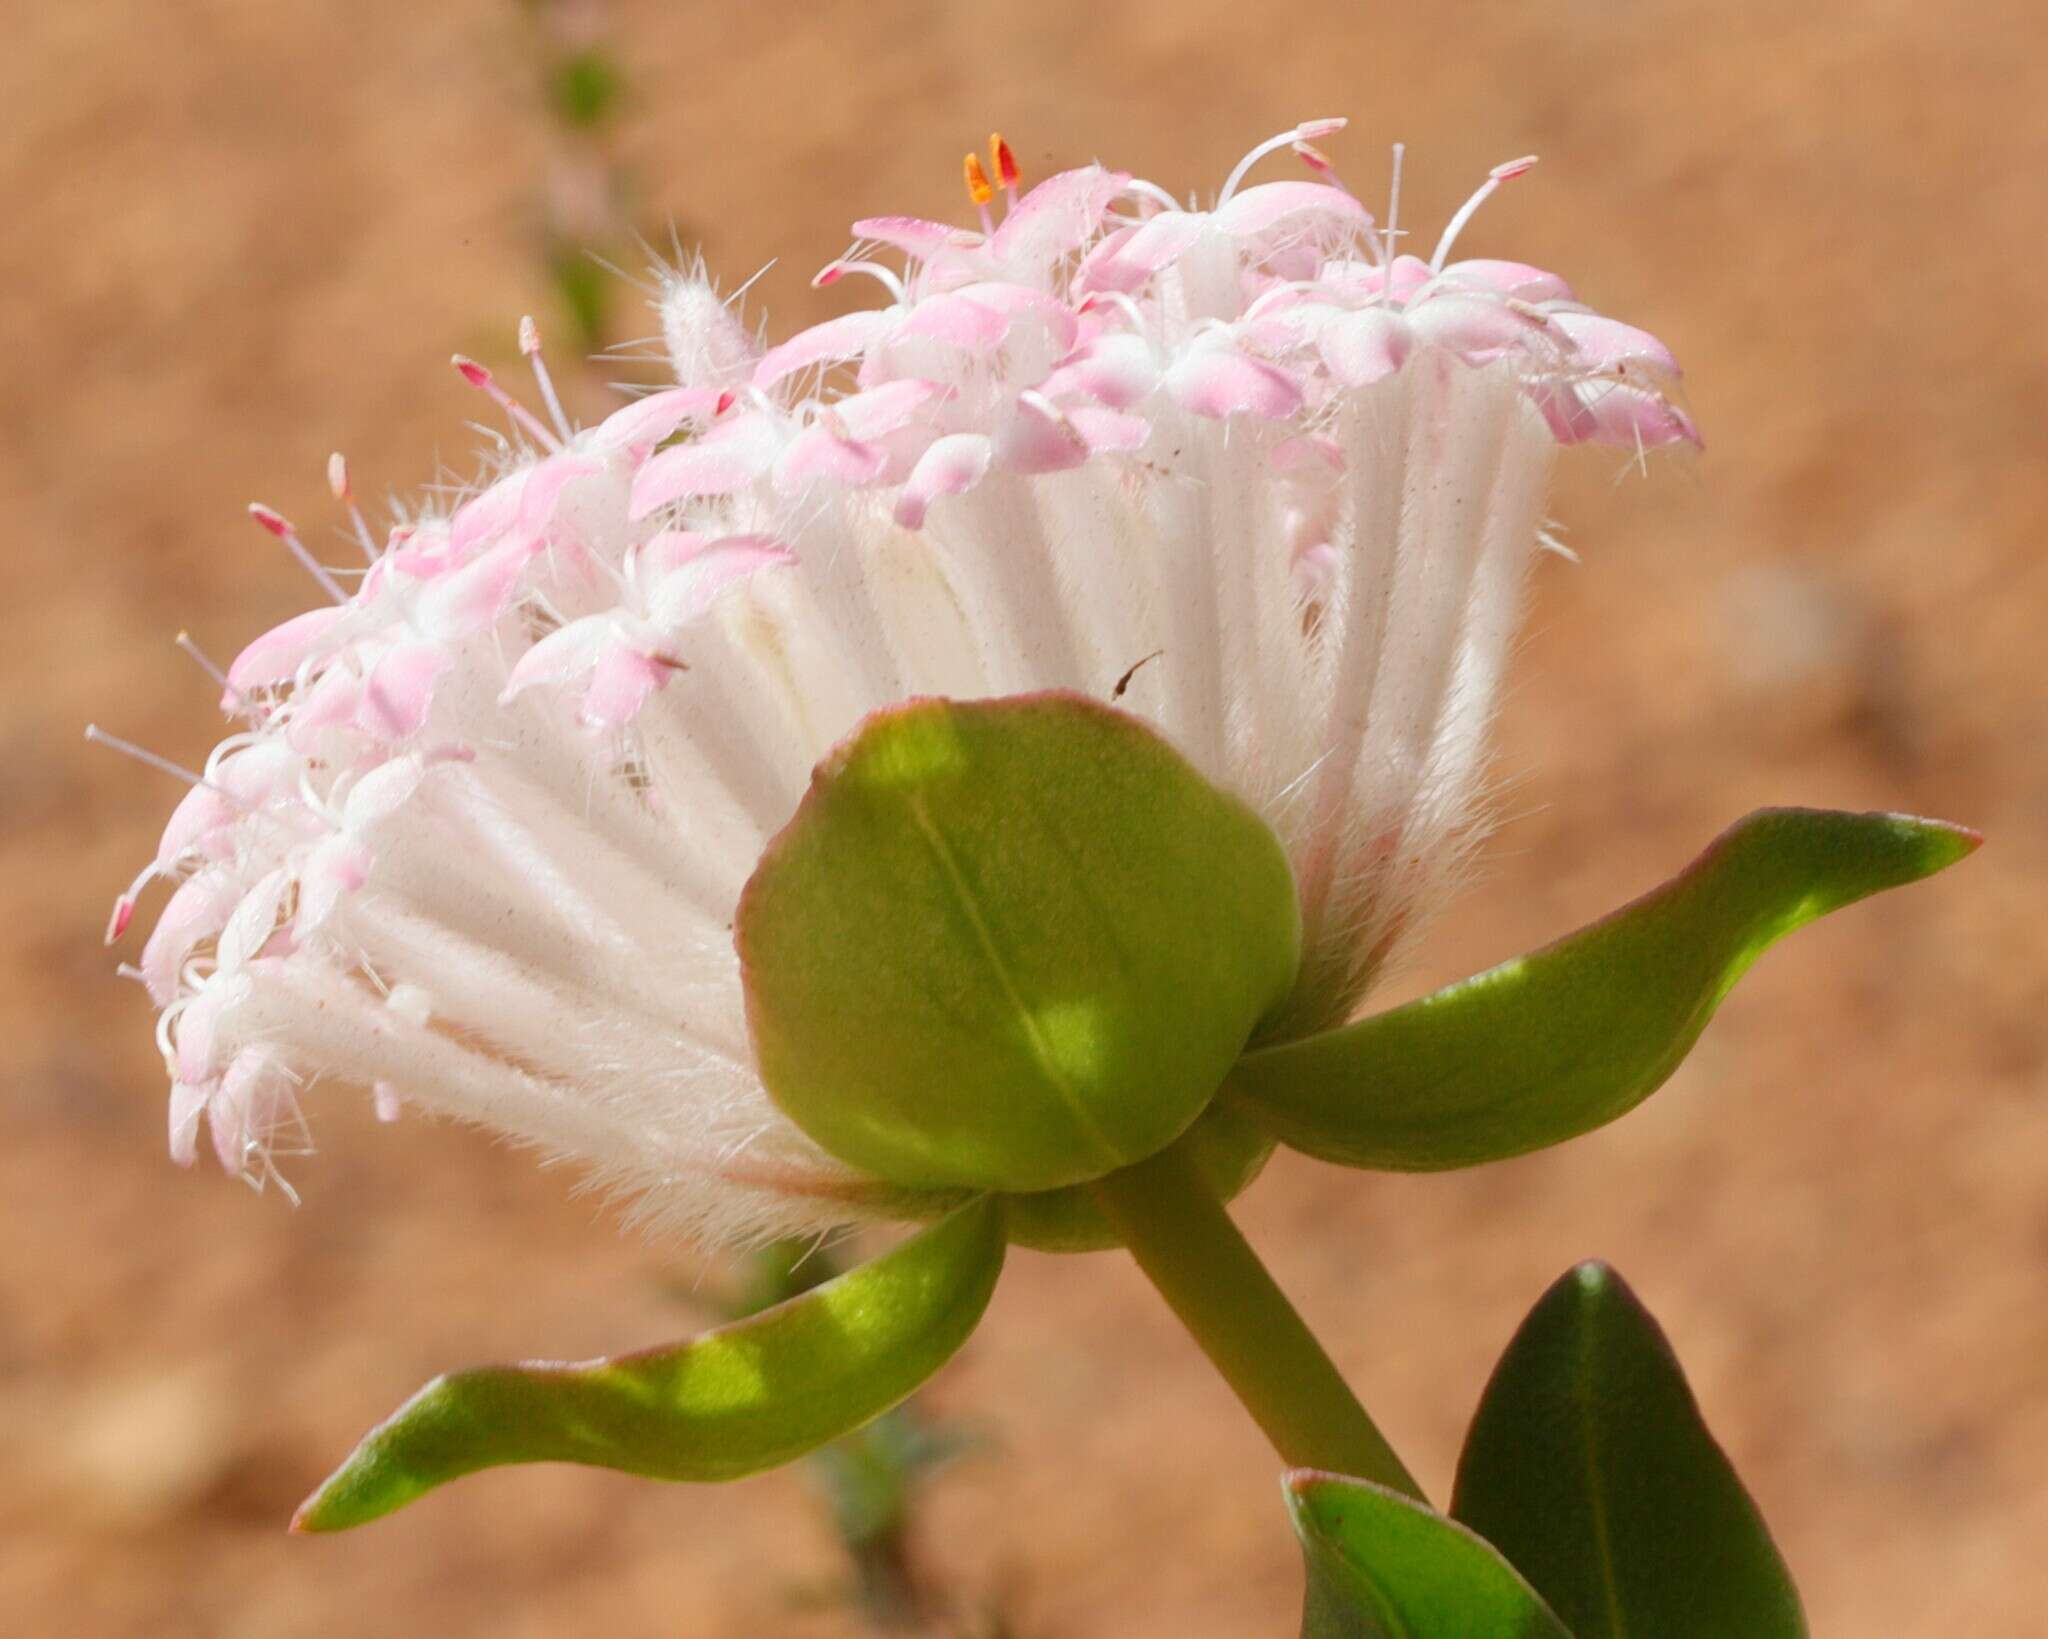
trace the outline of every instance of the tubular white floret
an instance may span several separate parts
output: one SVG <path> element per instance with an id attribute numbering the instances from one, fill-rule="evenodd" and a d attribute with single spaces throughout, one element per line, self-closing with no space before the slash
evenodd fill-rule
<path id="1" fill-rule="evenodd" d="M 677 382 L 578 432 L 563 417 L 530 320 L 520 333 L 551 428 L 472 360 L 456 363 L 528 439 L 458 502 L 370 535 L 338 458 L 330 479 L 370 562 L 349 593 L 269 509 L 254 509 L 335 600 L 255 639 L 214 680 L 245 728 L 215 750 L 109 925 L 117 937 L 154 878 L 175 884 L 135 970 L 160 1008 L 174 1156 L 191 1159 L 202 1113 L 222 1164 L 260 1183 L 301 1139 L 300 1093 L 322 1075 L 362 1084 L 388 1119 L 402 1105 L 473 1121 L 582 1162 L 658 1227 L 728 1241 L 929 1209 L 826 1156 L 775 1109 L 755 1075 L 730 927 L 740 889 L 824 754 L 867 714 L 916 693 L 974 697 L 1063 687 L 1117 700 L 1266 814 L 1290 852 L 1303 904 L 1306 962 L 1283 1028 L 1302 1031 L 1340 1020 L 1453 879 L 1479 826 L 1486 730 L 1558 442 L 1653 446 L 1695 436 L 1663 392 L 1676 367 L 1654 337 L 1589 312 L 1555 276 L 1516 263 L 1445 259 L 1471 212 L 1515 167 L 1497 169 L 1424 263 L 1328 179 L 1241 185 L 1256 161 L 1291 145 L 1326 179 L 1317 120 L 1254 149 L 1206 213 L 1100 165 L 1063 173 L 1020 195 L 1007 145 L 967 169 L 986 227 L 872 218 L 820 281 L 867 273 L 887 299 L 764 348 L 699 268 L 662 274 L 656 303 Z"/>

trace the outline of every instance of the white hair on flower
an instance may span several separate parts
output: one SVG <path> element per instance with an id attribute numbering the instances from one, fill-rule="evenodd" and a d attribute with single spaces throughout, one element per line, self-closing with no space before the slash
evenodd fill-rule
<path id="1" fill-rule="evenodd" d="M 326 603 L 258 638 L 216 678 L 240 728 L 208 758 L 108 930 L 117 938 L 152 879 L 175 885 L 135 969 L 161 1011 L 174 1156 L 191 1159 L 202 1112 L 223 1166 L 260 1181 L 297 1133 L 300 1090 L 325 1075 L 371 1087 L 382 1115 L 412 1103 L 580 1160 L 660 1228 L 732 1241 L 920 1208 L 825 1154 L 777 1111 L 754 1072 L 731 924 L 740 889 L 824 754 L 870 712 L 906 698 L 1079 689 L 1141 716 L 1268 819 L 1289 851 L 1303 905 L 1305 963 L 1280 1031 L 1320 1029 L 1350 1013 L 1397 943 L 1442 896 L 1476 828 L 1488 723 L 1558 442 L 1647 447 L 1695 437 L 1664 391 L 1677 367 L 1655 338 L 1584 308 L 1559 277 L 1512 261 L 1448 259 L 1471 208 L 1529 162 L 1497 168 L 1426 262 L 1398 250 L 1313 144 L 1340 120 L 1285 131 L 1247 156 L 1209 211 L 1100 164 L 1060 173 L 1023 194 L 1006 144 L 967 164 L 978 229 L 897 216 L 867 219 L 818 283 L 866 279 L 884 300 L 766 347 L 698 267 L 665 274 L 654 303 L 678 382 L 579 432 L 563 416 L 530 320 L 520 328 L 545 418 L 467 359 L 457 367 L 511 416 L 517 443 L 480 490 L 373 537 L 337 456 L 329 477 L 367 563 L 352 571 L 321 566 L 282 516 L 254 509 L 322 587 Z M 1252 163 L 1290 147 L 1312 177 L 1240 187 Z"/>

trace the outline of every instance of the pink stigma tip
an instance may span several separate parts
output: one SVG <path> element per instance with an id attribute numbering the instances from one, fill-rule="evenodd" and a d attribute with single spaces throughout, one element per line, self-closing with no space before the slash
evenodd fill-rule
<path id="1" fill-rule="evenodd" d="M 531 315 L 524 315 L 519 322 L 518 337 L 520 350 L 523 356 L 532 357 L 541 350 L 541 340 L 537 324 Z"/>
<path id="2" fill-rule="evenodd" d="M 133 894 L 123 894 L 115 900 L 105 934 L 105 945 L 112 946 L 123 936 L 131 922 L 137 907 Z"/>
<path id="3" fill-rule="evenodd" d="M 1492 178 L 1499 181 L 1512 180 L 1525 174 L 1538 163 L 1538 156 L 1532 154 L 1498 165 L 1489 173 Z"/>
<path id="4" fill-rule="evenodd" d="M 452 357 L 451 362 L 469 384 L 478 388 L 485 388 L 492 382 L 491 372 L 485 367 L 464 355 L 457 354 Z"/>
<path id="5" fill-rule="evenodd" d="M 259 502 L 251 502 L 248 508 L 250 516 L 262 527 L 279 538 L 285 538 L 293 533 L 293 527 L 279 512 Z"/>
<path id="6" fill-rule="evenodd" d="M 846 275 L 844 265 L 835 262 L 822 267 L 811 281 L 812 288 L 819 289 L 827 288 L 839 282 Z"/>
<path id="7" fill-rule="evenodd" d="M 1347 128 L 1349 121 L 1344 117 L 1333 117 L 1304 121 L 1296 127 L 1296 136 L 1298 140 L 1308 141 L 1332 135 Z"/>
<path id="8" fill-rule="evenodd" d="M 1312 144 L 1298 139 L 1293 145 L 1293 150 L 1309 169 L 1320 174 L 1327 174 L 1333 171 L 1333 164 L 1328 157 Z"/>

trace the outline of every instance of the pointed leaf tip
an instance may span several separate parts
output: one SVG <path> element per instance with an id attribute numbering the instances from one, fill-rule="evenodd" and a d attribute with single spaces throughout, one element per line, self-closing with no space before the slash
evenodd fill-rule
<path id="1" fill-rule="evenodd" d="M 956 1351 L 976 1325 L 994 1289 L 1005 1247 L 999 1207 L 987 1199 L 969 1205 L 885 1254 L 776 1307 L 676 1346 L 570 1365 L 532 1364 L 467 1371 L 434 1379 L 373 1432 L 295 1513 L 291 1529 L 301 1533 L 337 1531 L 367 1523 L 462 1475 L 501 1464 L 554 1461 L 600 1466 L 672 1481 L 712 1482 L 738 1478 L 790 1461 L 864 1424 L 907 1397 Z"/>
<path id="2" fill-rule="evenodd" d="M 1587 1261 L 1554 1282 L 1518 1330 L 1488 1384 L 1461 1456 L 1451 1513 L 1497 1546 L 1581 1639 L 1624 1639 L 1653 1633 L 1661 1639 L 1799 1639 L 1807 1632 L 1797 1593 L 1759 1513 L 1708 1428 L 1665 1335 L 1625 1281 L 1605 1263 Z"/>
<path id="3" fill-rule="evenodd" d="M 1306 1576 L 1302 1639 L 1571 1639 L 1540 1597 L 1491 1545 L 1467 1528 L 1402 1495 L 1366 1481 L 1317 1470 L 1294 1470 L 1283 1476 L 1283 1493 L 1304 1557 Z"/>
<path id="4" fill-rule="evenodd" d="M 1968 828 L 1899 814 L 1777 809 L 1754 813 L 1725 832 L 1684 872 L 1631 904 L 1558 942 L 1397 1009 L 1314 1037 L 1245 1055 L 1228 1085 L 1247 1110 L 1285 1143 L 1324 1160 L 1386 1170 L 1439 1170 L 1503 1159 L 1570 1139 L 1624 1115 L 1663 1084 L 1685 1057 L 1731 987 L 1771 942 L 1809 921 L 1870 895 L 1929 876 L 1967 857 L 1983 839 Z"/>

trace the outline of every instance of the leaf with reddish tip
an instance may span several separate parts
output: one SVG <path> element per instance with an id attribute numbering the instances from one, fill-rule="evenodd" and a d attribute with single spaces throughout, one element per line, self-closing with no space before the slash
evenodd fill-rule
<path id="1" fill-rule="evenodd" d="M 670 1481 L 722 1482 L 778 1466 L 864 1424 L 903 1400 L 950 1358 L 976 1326 L 993 1290 L 1005 1252 L 999 1206 L 982 1199 L 870 1262 L 754 1317 L 711 1331 L 687 1343 L 591 1362 L 481 1368 L 436 1379 L 371 1434 L 300 1509 L 292 1524 L 300 1531 L 338 1531 L 371 1521 L 462 1475 L 502 1464 L 554 1461 L 600 1466 Z"/>
<path id="2" fill-rule="evenodd" d="M 1710 1432 L 1663 1332 L 1617 1274 L 1591 1261 L 1564 1275 L 1539 1301 L 1504 1352 L 1474 1418 L 1458 1470 L 1452 1514 L 1495 1544 L 1569 1623 L 1577 1639 L 1802 1639 L 1807 1632 L 1798 1594 L 1757 1509 Z"/>
<path id="3" fill-rule="evenodd" d="M 1520 1575 L 1484 1539 L 1410 1498 L 1369 1482 L 1310 1470 L 1294 1470 L 1284 1478 L 1286 1500 L 1304 1555 L 1307 1579 L 1301 1639 L 1570 1639 L 1568 1632 Z"/>
<path id="4" fill-rule="evenodd" d="M 1685 1057 L 1727 992 L 1762 951 L 1782 935 L 1852 901 L 1938 872 L 1974 851 L 1981 838 L 1961 827 L 1898 815 L 1780 809 L 1757 812 L 1733 826 L 1680 876 L 1577 934 L 1403 1007 L 1314 1037 L 1248 1054 L 1231 1074 L 1230 1090 L 1246 1109 L 1290 1146 L 1331 1162 L 1386 1170 L 1439 1171 L 1507 1158 L 1581 1135 L 1625 1114 L 1662 1085 Z"/>

